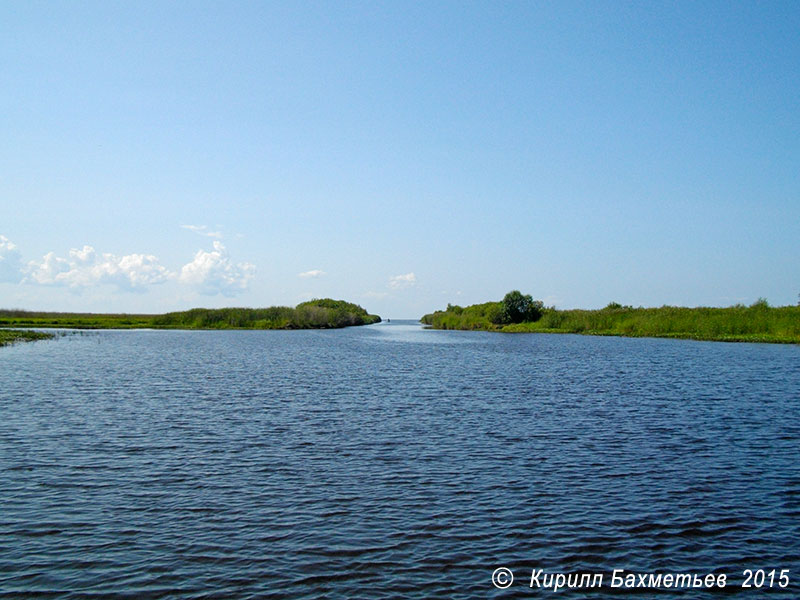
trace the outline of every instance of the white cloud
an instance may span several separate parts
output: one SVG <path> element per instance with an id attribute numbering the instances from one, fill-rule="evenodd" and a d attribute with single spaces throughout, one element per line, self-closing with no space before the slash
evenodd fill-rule
<path id="1" fill-rule="evenodd" d="M 50 252 L 43 256 L 42 262 L 31 261 L 29 264 L 29 274 L 25 281 L 47 285 L 67 284 L 66 278 L 62 276 L 71 270 L 70 263 L 65 259 L 57 257 L 54 252 Z"/>
<path id="2" fill-rule="evenodd" d="M 305 278 L 318 278 L 327 274 L 325 272 L 316 268 L 315 270 L 306 271 L 298 274 L 298 277 Z"/>
<path id="3" fill-rule="evenodd" d="M 416 278 L 415 273 L 411 272 L 403 275 L 398 275 L 390 277 L 389 281 L 388 286 L 393 289 L 401 289 L 413 286 L 416 284 Z"/>
<path id="4" fill-rule="evenodd" d="M 213 241 L 214 250 L 210 252 L 199 250 L 192 261 L 182 267 L 179 277 L 179 282 L 194 286 L 203 294 L 212 295 L 221 294 L 225 296 L 233 296 L 245 290 L 255 271 L 255 266 L 249 263 L 232 263 L 224 246 L 220 241 Z"/>
<path id="5" fill-rule="evenodd" d="M 208 231 L 208 227 L 204 225 L 193 225 L 187 224 L 185 225 L 181 225 L 180 227 L 194 232 L 200 235 L 220 239 L 223 237 L 222 233 L 218 231 Z"/>
<path id="6" fill-rule="evenodd" d="M 3 235 L 0 235 L 0 282 L 6 282 L 17 283 L 21 281 L 23 277 L 23 266 L 20 254 L 16 245 Z"/>
<path id="7" fill-rule="evenodd" d="M 123 290 L 132 291 L 141 291 L 148 285 L 162 283 L 174 275 L 158 263 L 157 256 L 141 254 L 131 254 L 120 257 L 106 253 L 98 255 L 92 247 L 87 245 L 80 249 L 71 249 L 67 258 L 58 257 L 54 252 L 47 253 L 40 262 L 31 261 L 28 266 L 28 275 L 25 281 L 43 285 L 68 286 L 74 289 L 101 284 L 113 284 Z"/>
<path id="8" fill-rule="evenodd" d="M 79 249 L 72 248 L 66 257 L 59 256 L 54 252 L 49 252 L 38 261 L 31 261 L 25 266 L 15 245 L 0 234 L 0 281 L 10 281 L 52 286 L 63 286 L 78 290 L 101 284 L 112 284 L 125 291 L 143 291 L 148 286 L 176 278 L 181 283 L 195 287 L 201 293 L 212 295 L 218 294 L 233 296 L 245 290 L 255 271 L 254 265 L 247 263 L 232 263 L 222 242 L 213 241 L 213 250 L 209 252 L 199 250 L 192 261 L 184 265 L 178 273 L 172 272 L 160 264 L 158 258 L 152 255 L 134 253 L 122 256 L 96 252 L 93 247 L 86 245 Z"/>

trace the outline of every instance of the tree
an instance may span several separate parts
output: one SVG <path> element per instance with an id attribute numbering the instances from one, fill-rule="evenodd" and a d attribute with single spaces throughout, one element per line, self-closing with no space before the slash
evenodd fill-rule
<path id="1" fill-rule="evenodd" d="M 505 323 L 518 323 L 526 321 L 536 321 L 542 316 L 543 304 L 541 301 L 534 301 L 530 295 L 524 295 L 517 289 L 506 294 L 502 302 L 503 308 L 502 316 Z"/>
<path id="2" fill-rule="evenodd" d="M 492 303 L 487 303 L 485 314 L 486 318 L 493 324 L 498 325 L 506 324 L 504 307 L 502 302 L 494 302 Z"/>

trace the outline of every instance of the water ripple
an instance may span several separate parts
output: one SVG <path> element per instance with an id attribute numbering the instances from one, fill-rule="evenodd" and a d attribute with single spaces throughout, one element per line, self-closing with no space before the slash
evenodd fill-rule
<path id="1" fill-rule="evenodd" d="M 787 568 L 800 577 L 800 373 L 797 347 L 567 336 L 513 336 L 425 330 L 408 323 L 333 331 L 261 332 L 103 332 L 2 349 L 0 362 L 0 598 L 444 598 L 533 597 L 524 582 L 505 592 L 492 588 L 492 569 L 503 564 L 521 575 L 534 567 L 557 571 L 726 572 L 740 582 L 743 568 Z M 608 589 L 566 592 L 572 598 L 600 598 L 617 593 Z M 767 592 L 770 598 L 797 598 L 797 583 Z M 649 591 L 626 596 L 688 597 L 684 593 Z M 717 597 L 714 593 L 694 589 L 688 598 Z M 748 593 L 732 586 L 725 595 Z"/>

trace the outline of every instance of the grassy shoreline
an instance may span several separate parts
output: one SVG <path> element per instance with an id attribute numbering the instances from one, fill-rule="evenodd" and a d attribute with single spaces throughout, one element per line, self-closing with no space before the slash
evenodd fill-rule
<path id="1" fill-rule="evenodd" d="M 566 333 L 607 336 L 675 338 L 708 341 L 774 343 L 800 343 L 800 306 L 771 307 L 763 300 L 748 306 L 739 305 L 725 308 L 703 307 L 692 308 L 668 306 L 656 308 L 634 308 L 613 303 L 603 309 L 593 310 L 560 310 L 545 307 L 539 320 L 519 323 L 496 323 L 494 317 L 498 312 L 500 303 L 492 302 L 464 307 L 448 305 L 448 309 L 423 316 L 421 321 L 432 328 L 493 331 L 508 333 Z"/>
<path id="2" fill-rule="evenodd" d="M 0 328 L 58 328 L 91 329 L 250 329 L 264 330 L 279 329 L 313 329 L 340 328 L 381 322 L 380 316 L 370 314 L 360 306 L 340 300 L 322 299 L 301 303 L 297 307 L 239 308 L 205 309 L 201 308 L 162 314 L 120 314 L 41 312 L 18 310 L 0 310 Z"/>
<path id="3" fill-rule="evenodd" d="M 9 329 L 0 329 L 0 347 L 20 342 L 26 342 L 54 338 L 53 334 L 41 332 Z"/>

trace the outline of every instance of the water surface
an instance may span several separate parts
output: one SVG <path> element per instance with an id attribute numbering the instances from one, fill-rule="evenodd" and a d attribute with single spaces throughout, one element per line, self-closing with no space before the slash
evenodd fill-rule
<path id="1" fill-rule="evenodd" d="M 412 323 L 393 323 L 331 331 L 102 331 L 0 349 L 0 594 L 7 597 L 252 598 L 504 598 L 549 595 L 526 587 L 532 567 L 557 571 L 722 572 L 730 574 L 729 594 L 737 591 L 743 568 L 791 568 L 791 589 L 739 591 L 740 596 L 797 597 L 800 555 L 800 350 L 797 346 L 709 343 L 691 341 L 431 331 Z M 495 590 L 490 574 L 499 565 L 512 569 L 518 579 L 509 590 Z M 639 590 L 631 597 L 704 597 L 702 592 L 658 594 Z M 604 598 L 611 589 L 564 592 L 570 598 Z"/>

